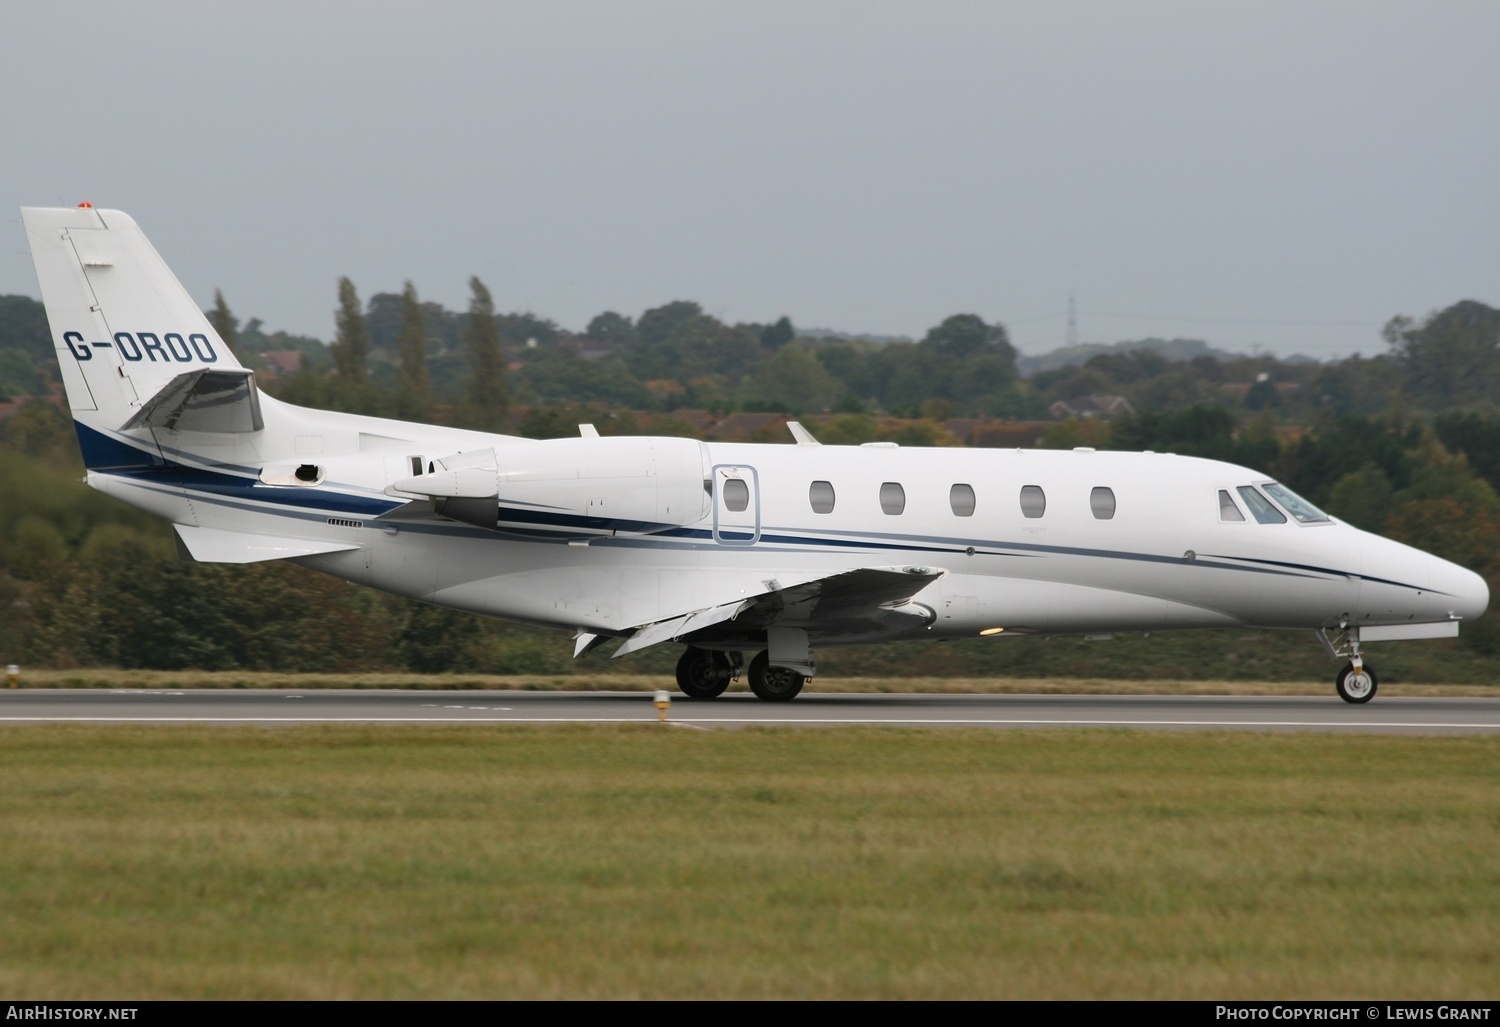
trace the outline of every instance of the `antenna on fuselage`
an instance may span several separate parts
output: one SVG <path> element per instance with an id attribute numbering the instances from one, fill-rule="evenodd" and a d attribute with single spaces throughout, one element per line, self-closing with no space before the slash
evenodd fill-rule
<path id="1" fill-rule="evenodd" d="M 788 421 L 786 425 L 799 446 L 818 446 L 822 444 L 799 422 Z"/>

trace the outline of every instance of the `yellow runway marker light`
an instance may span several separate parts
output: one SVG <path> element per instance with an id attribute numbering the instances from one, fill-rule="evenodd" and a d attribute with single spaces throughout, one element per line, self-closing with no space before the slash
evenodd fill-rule
<path id="1" fill-rule="evenodd" d="M 670 694 L 664 690 L 656 690 L 654 697 L 654 704 L 658 712 L 658 721 L 665 722 L 667 718 L 667 712 L 671 703 Z"/>

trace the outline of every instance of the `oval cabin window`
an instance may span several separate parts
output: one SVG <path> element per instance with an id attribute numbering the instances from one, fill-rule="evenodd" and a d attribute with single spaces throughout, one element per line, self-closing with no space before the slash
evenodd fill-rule
<path id="1" fill-rule="evenodd" d="M 1041 487 L 1034 485 L 1026 485 L 1021 488 L 1020 495 L 1020 505 L 1023 515 L 1028 518 L 1041 518 L 1044 514 L 1046 506 L 1045 495 Z"/>
<path id="2" fill-rule="evenodd" d="M 1116 511 L 1116 500 L 1111 488 L 1105 487 L 1093 487 L 1090 496 L 1090 504 L 1093 515 L 1096 519 L 1112 519 Z"/>
<path id="3" fill-rule="evenodd" d="M 976 507 L 975 495 L 972 487 L 967 484 L 953 484 L 950 489 L 950 506 L 955 516 L 968 517 L 973 515 Z"/>
<path id="4" fill-rule="evenodd" d="M 809 489 L 809 499 L 812 510 L 818 514 L 827 514 L 833 511 L 835 504 L 835 492 L 831 483 L 827 481 L 813 481 Z"/>
<path id="5" fill-rule="evenodd" d="M 905 501 L 904 489 L 899 483 L 885 482 L 880 487 L 879 497 L 882 510 L 888 515 L 899 515 L 904 511 Z"/>
<path id="6" fill-rule="evenodd" d="M 743 479 L 733 478 L 727 478 L 724 482 L 722 491 L 724 504 L 729 511 L 736 512 L 742 512 L 746 510 L 749 504 L 749 491 L 747 483 Z"/>

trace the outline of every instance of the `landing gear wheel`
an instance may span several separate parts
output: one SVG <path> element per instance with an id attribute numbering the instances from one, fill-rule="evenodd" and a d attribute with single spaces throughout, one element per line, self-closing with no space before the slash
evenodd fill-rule
<path id="1" fill-rule="evenodd" d="M 725 654 L 689 646 L 680 657 L 676 667 L 676 680 L 681 691 L 690 699 L 713 699 L 722 694 L 728 687 L 732 674 L 730 659 Z"/>
<path id="2" fill-rule="evenodd" d="M 750 688 L 757 697 L 764 701 L 781 702 L 789 701 L 799 694 L 807 679 L 804 675 L 791 669 L 770 666 L 767 652 L 761 652 L 751 662 L 748 675 Z"/>
<path id="3" fill-rule="evenodd" d="M 1348 703 L 1361 704 L 1370 701 L 1377 692 L 1377 679 L 1372 669 L 1367 664 L 1357 671 L 1351 662 L 1341 670 L 1336 680 L 1336 687 L 1339 697 Z"/>

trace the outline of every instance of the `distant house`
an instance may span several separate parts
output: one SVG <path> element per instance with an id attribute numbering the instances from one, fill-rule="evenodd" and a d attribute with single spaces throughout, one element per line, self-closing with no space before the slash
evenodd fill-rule
<path id="1" fill-rule="evenodd" d="M 58 395 L 49 395 L 45 396 L 26 396 L 16 397 L 9 401 L 0 402 L 0 423 L 17 414 L 27 403 L 38 401 L 51 404 L 60 409 L 66 410 L 63 401 L 63 397 Z"/>
<path id="2" fill-rule="evenodd" d="M 1035 448 L 1042 438 L 1053 426 L 1051 422 L 1033 421 L 991 421 L 976 425 L 969 433 L 965 441 L 970 447 L 997 448 Z"/>
<path id="3" fill-rule="evenodd" d="M 671 419 L 685 423 L 690 426 L 696 435 L 702 435 L 715 425 L 717 418 L 708 410 L 680 408 L 673 411 L 668 415 Z"/>
<path id="4" fill-rule="evenodd" d="M 1244 402 L 1253 387 L 1268 382 L 1275 393 L 1285 395 L 1299 388 L 1299 382 L 1273 381 L 1269 374 L 1261 372 L 1253 382 L 1240 382 L 1226 383 L 1219 386 L 1220 391 L 1225 397 L 1237 402 Z"/>
<path id="5" fill-rule="evenodd" d="M 580 359 L 591 361 L 601 360 L 610 356 L 614 348 L 608 343 L 600 340 L 587 337 L 577 337 L 577 354 Z"/>
<path id="6" fill-rule="evenodd" d="M 764 438 L 780 427 L 783 431 L 789 415 L 772 412 L 738 412 L 727 416 L 713 427 L 709 437 L 717 441 L 745 441 L 754 438 Z"/>
<path id="7" fill-rule="evenodd" d="M 1057 401 L 1049 407 L 1049 413 L 1055 418 L 1060 420 L 1072 417 L 1092 417 L 1107 419 L 1117 416 L 1134 414 L 1134 410 L 1130 403 L 1122 396 L 1093 395 L 1085 397 Z"/>
<path id="8" fill-rule="evenodd" d="M 977 428 L 988 423 L 987 419 L 979 418 L 960 418 L 943 421 L 943 428 L 963 445 L 969 445 L 972 434 Z"/>
<path id="9" fill-rule="evenodd" d="M 295 375 L 303 368 L 303 353 L 296 350 L 277 350 L 275 351 L 265 351 L 262 355 L 267 365 L 269 379 L 273 379 Z"/>

